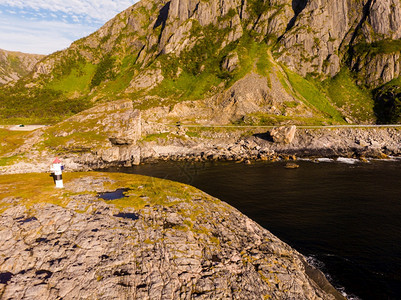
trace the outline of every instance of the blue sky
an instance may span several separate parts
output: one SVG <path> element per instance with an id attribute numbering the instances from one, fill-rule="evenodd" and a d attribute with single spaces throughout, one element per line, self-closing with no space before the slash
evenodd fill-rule
<path id="1" fill-rule="evenodd" d="M 106 22 L 125 9 L 134 4 L 138 0 L 96 0 L 92 1 L 86 0 L 0 0 L 0 48 L 5 50 L 16 51 L 39 54 L 49 54 L 66 48 L 74 41 L 90 34 L 98 29 Z"/>

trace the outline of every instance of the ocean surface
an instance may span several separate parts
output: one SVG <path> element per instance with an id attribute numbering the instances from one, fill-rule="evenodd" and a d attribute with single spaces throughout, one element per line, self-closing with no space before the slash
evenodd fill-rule
<path id="1" fill-rule="evenodd" d="M 364 163 L 346 159 L 335 161 L 323 158 L 319 162 L 299 161 L 300 169 L 285 169 L 285 162 L 256 162 L 250 165 L 231 163 L 187 163 L 167 162 L 137 166 L 130 168 L 112 168 L 107 170 L 147 175 L 178 181 L 192 185 L 232 205 L 306 256 L 310 262 L 320 268 L 329 278 L 333 285 L 346 293 L 349 299 L 401 299 L 401 161 L 375 161 Z"/>

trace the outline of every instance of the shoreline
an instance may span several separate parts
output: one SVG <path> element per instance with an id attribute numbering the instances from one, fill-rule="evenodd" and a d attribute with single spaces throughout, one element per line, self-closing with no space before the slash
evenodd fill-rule
<path id="1" fill-rule="evenodd" d="M 323 273 L 308 262 L 306 257 L 232 206 L 197 189 L 180 183 L 130 174 L 94 173 L 69 173 L 65 178 L 65 190 L 52 191 L 52 182 L 43 183 L 46 174 L 27 175 L 2 178 L 3 190 L 11 183 L 19 187 L 14 192 L 25 191 L 20 197 L 12 194 L 6 198 L 6 210 L 1 214 L 2 234 L 7 256 L 0 269 L 8 278 L 0 287 L 1 294 L 8 297 L 60 298 L 68 295 L 74 297 L 95 295 L 99 298 L 112 298 L 115 293 L 150 299 L 160 298 L 167 299 L 195 298 L 200 295 L 212 299 L 239 296 L 245 299 L 261 299 L 267 295 L 279 299 L 285 298 L 302 299 L 346 299 L 343 295 L 332 286 Z M 128 186 L 129 193 L 121 199 L 111 200 L 99 200 L 97 194 Z M 21 261 L 20 256 L 28 245 L 31 251 Z M 30 237 L 22 240 L 17 234 L 28 231 Z M 64 205 L 59 205 L 62 198 Z"/>
<path id="2" fill-rule="evenodd" d="M 102 148 L 83 153 L 52 153 L 47 151 L 28 153 L 24 159 L 13 164 L 0 167 L 0 174 L 43 172 L 49 172 L 49 167 L 54 156 L 58 156 L 62 161 L 67 171 L 86 171 L 118 166 L 128 167 L 137 165 L 162 161 L 185 161 L 192 162 L 225 161 L 243 162 L 248 164 L 254 161 L 295 161 L 299 159 L 312 159 L 327 158 L 332 159 L 340 157 L 356 159 L 365 162 L 369 159 L 387 159 L 391 157 L 401 157 L 401 130 L 394 128 L 376 129 L 356 129 L 352 128 L 340 129 L 297 129 L 290 143 L 275 142 L 270 133 L 265 131 L 249 134 L 240 131 L 236 132 L 219 132 L 199 137 L 189 137 L 186 130 L 181 129 L 171 132 L 172 138 L 158 139 L 154 141 L 139 141 L 135 143 L 126 145 L 108 145 Z M 20 148 L 26 149 L 26 145 Z"/>
<path id="3" fill-rule="evenodd" d="M 325 158 L 330 159 L 341 157 L 354 159 L 364 162 L 369 159 L 380 159 L 397 158 L 401 157 L 400 147 L 401 143 L 401 134 L 399 130 L 392 128 L 382 129 L 298 129 L 291 143 L 284 143 L 274 142 L 269 132 L 260 132 L 245 136 L 240 133 L 228 135 L 222 138 L 217 133 L 211 139 L 199 138 L 188 138 L 186 132 L 179 133 L 182 138 L 177 138 L 136 143 L 132 145 L 120 145 L 96 150 L 89 153 L 68 153 L 60 156 L 67 171 L 74 171 L 99 170 L 114 166 L 127 167 L 142 164 L 156 163 L 161 161 L 178 162 L 224 162 L 251 163 L 255 161 L 275 161 L 317 160 Z M 47 153 L 32 158 L 31 162 L 18 162 L 17 164 L 5 167 L 0 167 L 0 174 L 5 174 L 39 172 L 49 172 L 49 159 L 54 160 L 53 154 Z M 178 131 L 173 133 L 178 135 Z"/>
<path id="4" fill-rule="evenodd" d="M 180 134 L 188 139 L 184 140 L 177 138 L 165 141 L 161 140 L 141 144 L 140 146 L 126 146 L 114 147 L 85 157 L 85 161 L 98 166 L 113 164 L 128 166 L 143 163 L 162 161 L 234 161 L 238 162 L 259 161 L 295 160 L 299 158 L 335 158 L 342 157 L 359 159 L 363 161 L 369 158 L 384 159 L 401 156 L 401 131 L 393 128 L 379 129 L 298 129 L 289 143 L 275 142 L 269 132 L 260 132 L 243 136 L 243 133 L 214 133 L 208 138 L 187 138 L 185 131 Z M 181 133 L 177 131 L 175 134 Z"/>

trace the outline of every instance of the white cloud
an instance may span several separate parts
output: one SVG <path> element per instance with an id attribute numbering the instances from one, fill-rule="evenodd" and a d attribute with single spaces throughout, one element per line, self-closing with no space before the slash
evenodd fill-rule
<path id="1" fill-rule="evenodd" d="M 8 50 L 18 51 L 30 53 L 47 54 L 66 48 L 74 41 L 92 33 L 117 14 L 137 2 L 139 0 L 24 0 L 0 0 L 0 13 L 2 16 L 0 19 L 0 48 Z"/>
<path id="2" fill-rule="evenodd" d="M 95 31 L 97 28 L 85 26 L 81 24 L 69 24 L 59 21 L 47 21 L 23 20 L 13 21 L 9 19 L 0 19 L 0 48 L 6 50 L 19 51 L 28 53 L 43 54 L 48 54 L 66 48 L 74 41 Z"/>
<path id="3" fill-rule="evenodd" d="M 21 9 L 43 10 L 54 12 L 61 12 L 76 15 L 86 15 L 96 20 L 106 22 L 118 13 L 132 5 L 138 1 L 132 0 L 98 0 L 94 1 L 90 0 L 28 0 L 30 1 L 22 0 L 0 0 L 0 5 Z"/>

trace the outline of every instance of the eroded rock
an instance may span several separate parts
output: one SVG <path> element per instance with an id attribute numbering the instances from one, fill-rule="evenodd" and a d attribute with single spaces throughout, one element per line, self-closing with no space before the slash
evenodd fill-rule
<path id="1" fill-rule="evenodd" d="M 237 53 L 235 52 L 228 54 L 226 58 L 224 60 L 222 64 L 222 68 L 227 71 L 230 72 L 234 71 L 238 66 L 239 64 L 239 58 Z"/>
<path id="2" fill-rule="evenodd" d="M 284 126 L 276 128 L 273 128 L 270 132 L 271 137 L 272 137 L 274 142 L 278 143 L 291 144 L 295 136 L 296 131 L 296 127 L 297 126 L 293 125 L 289 127 Z"/>

